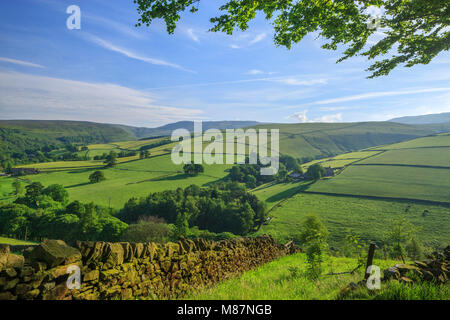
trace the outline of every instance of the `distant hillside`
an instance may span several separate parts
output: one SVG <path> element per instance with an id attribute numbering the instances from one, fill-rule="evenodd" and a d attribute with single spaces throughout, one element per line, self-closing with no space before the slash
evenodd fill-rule
<path id="1" fill-rule="evenodd" d="M 129 140 L 136 139 L 133 135 L 114 125 L 80 121 L 39 120 L 0 120 L 0 128 L 13 130 L 27 136 L 48 141 L 95 143 L 105 143 L 114 141 Z"/>
<path id="2" fill-rule="evenodd" d="M 44 121 L 22 120 L 0 120 L 0 166 L 5 166 L 5 161 L 14 159 L 13 163 L 22 163 L 37 158 L 44 159 L 45 157 L 41 154 L 56 148 L 61 145 L 68 143 L 81 143 L 85 144 L 100 143 L 105 143 L 114 141 L 133 140 L 137 139 L 133 135 L 126 131 L 113 125 L 88 122 L 68 121 Z"/>
<path id="3" fill-rule="evenodd" d="M 47 156 L 46 153 L 67 143 L 84 144 L 100 144 L 112 142 L 136 140 L 137 139 L 172 135 L 172 131 L 179 128 L 185 128 L 193 132 L 193 121 L 187 121 L 179 122 L 155 128 L 134 127 L 130 126 L 79 121 L 35 120 L 0 120 L 0 167 L 4 167 L 13 159 L 12 164 L 17 163 L 25 163 L 31 161 L 46 161 Z M 256 121 L 209 121 L 203 123 L 203 129 L 206 130 L 212 128 L 222 129 L 231 128 L 240 128 L 258 124 Z"/>
<path id="4" fill-rule="evenodd" d="M 385 144 L 390 144 L 450 130 L 450 123 L 445 125 L 409 125 L 390 122 L 363 122 L 359 123 L 310 123 L 288 124 L 277 124 L 259 125 L 254 128 L 280 129 L 280 152 L 284 154 L 288 154 L 298 158 L 318 158 L 326 156 L 330 156 Z"/>
<path id="5" fill-rule="evenodd" d="M 209 121 L 201 123 L 203 130 L 214 128 L 219 129 L 233 129 L 246 127 L 265 128 L 276 128 L 280 130 L 280 152 L 299 158 L 321 158 L 370 147 L 398 142 L 437 133 L 450 131 L 450 123 L 415 125 L 402 124 L 391 122 L 335 123 L 274 124 L 262 124 L 255 121 Z M 16 163 L 22 163 L 30 161 L 45 161 L 45 153 L 67 143 L 97 144 L 171 135 L 173 130 L 183 128 L 193 131 L 194 123 L 190 121 L 183 121 L 156 128 L 143 128 L 121 125 L 74 121 L 6 120 L 0 120 L 0 166 L 5 166 L 5 161 L 11 159 Z M 44 152 L 44 158 L 39 152 Z"/>
<path id="6" fill-rule="evenodd" d="M 181 121 L 174 123 L 155 128 L 135 127 L 121 125 L 117 125 L 117 127 L 121 128 L 139 138 L 147 138 L 165 136 L 170 136 L 174 130 L 182 128 L 187 129 L 192 133 L 194 129 L 194 121 Z M 234 129 L 241 128 L 258 125 L 260 122 L 252 121 L 203 121 L 202 126 L 203 130 L 214 129 L 224 130 L 225 129 Z"/>
<path id="7" fill-rule="evenodd" d="M 410 116 L 395 118 L 388 121 L 392 122 L 407 124 L 428 124 L 449 123 L 450 121 L 450 112 L 445 112 L 447 113 L 433 114 L 417 116 Z"/>

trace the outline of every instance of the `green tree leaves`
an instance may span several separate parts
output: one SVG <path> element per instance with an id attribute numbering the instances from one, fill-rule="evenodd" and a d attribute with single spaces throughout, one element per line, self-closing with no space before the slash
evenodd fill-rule
<path id="1" fill-rule="evenodd" d="M 368 60 L 383 56 L 389 56 L 373 63 L 367 70 L 372 72 L 369 78 L 387 75 L 400 64 L 411 67 L 417 64 L 428 64 L 439 52 L 449 50 L 450 44 L 450 33 L 448 29 L 450 18 L 450 7 L 447 0 L 297 0 L 223 0 L 223 5 L 218 8 L 224 14 L 210 19 L 213 25 L 210 31 L 231 34 L 236 30 L 246 31 L 250 21 L 254 19 L 258 13 L 264 14 L 266 19 L 271 21 L 274 29 L 274 42 L 276 46 L 282 46 L 290 49 L 294 43 L 299 43 L 307 34 L 316 33 L 326 41 L 322 48 L 330 50 L 344 49 L 343 55 L 337 62 L 359 55 L 367 56 Z M 196 12 L 199 0 L 133 0 L 138 6 L 139 19 L 136 26 L 150 26 L 154 19 L 164 19 L 169 34 L 173 33 L 180 18 L 180 13 L 187 11 Z M 379 24 L 382 28 L 382 33 L 371 25 L 374 17 L 368 13 L 368 8 L 379 8 Z M 368 38 L 376 34 L 384 36 L 372 45 Z"/>
<path id="2" fill-rule="evenodd" d="M 90 175 L 89 178 L 90 183 L 98 183 L 102 181 L 106 180 L 106 178 L 103 172 L 101 171 L 96 171 Z"/>
<path id="3" fill-rule="evenodd" d="M 308 168 L 306 173 L 307 177 L 308 177 L 314 180 L 318 180 L 322 178 L 325 173 L 325 169 L 323 168 L 321 164 L 315 163 L 317 164 L 314 164 L 309 167 Z"/>

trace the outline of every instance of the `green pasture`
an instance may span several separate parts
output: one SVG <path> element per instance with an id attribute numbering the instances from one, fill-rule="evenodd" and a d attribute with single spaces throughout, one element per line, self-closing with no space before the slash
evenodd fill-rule
<path id="1" fill-rule="evenodd" d="M 286 183 L 269 183 L 258 187 L 252 191 L 258 198 L 266 202 L 268 210 L 270 209 L 281 201 L 285 201 L 291 197 L 295 194 L 305 189 L 306 186 L 309 185 L 309 182 L 290 182 Z"/>
<path id="2" fill-rule="evenodd" d="M 326 300 L 347 299 L 351 296 L 340 295 L 341 290 L 352 282 L 356 283 L 364 278 L 364 268 L 360 268 L 354 274 L 328 275 L 328 273 L 348 272 L 357 266 L 357 260 L 349 258 L 327 257 L 323 263 L 323 274 L 316 280 L 310 279 L 307 275 L 306 255 L 301 253 L 285 257 L 244 273 L 237 277 L 220 283 L 214 287 L 197 290 L 182 298 L 190 300 Z M 425 300 L 448 300 L 450 295 L 449 286 L 440 286 L 435 284 L 425 283 L 415 284 L 414 288 L 394 281 L 381 283 L 381 289 L 372 291 L 364 288 L 352 294 L 357 295 L 356 299 Z M 397 263 L 396 261 L 375 259 L 373 263 L 383 270 Z"/>
<path id="3" fill-rule="evenodd" d="M 145 196 L 152 192 L 175 189 L 179 187 L 184 187 L 194 184 L 202 186 L 220 180 L 226 176 L 231 165 L 205 165 L 205 172 L 196 177 L 188 177 L 182 171 L 182 165 L 174 165 L 171 160 L 169 155 L 164 155 L 141 160 L 130 161 L 118 164 L 112 168 L 104 169 L 103 167 L 75 168 L 62 171 L 46 172 L 36 175 L 31 175 L 24 177 L 31 181 L 39 181 L 45 186 L 53 184 L 62 184 L 69 192 L 70 200 L 79 200 L 83 202 L 88 202 L 92 201 L 98 204 L 117 208 L 121 208 L 126 201 L 133 197 Z M 102 170 L 106 176 L 106 180 L 97 184 L 89 184 L 89 176 L 96 170 Z M 7 178 L 10 184 L 14 180 L 11 178 Z"/>
<path id="4" fill-rule="evenodd" d="M 450 167 L 450 145 L 447 147 L 425 148 L 411 149 L 395 149 L 387 151 L 373 157 L 358 162 L 358 164 L 397 164 L 406 165 L 429 166 Z"/>
<path id="5" fill-rule="evenodd" d="M 411 199 L 434 201 L 450 203 L 450 169 L 445 169 L 375 165 L 351 165 L 338 175 L 333 178 L 319 181 L 312 186 L 308 191 L 326 193 L 365 196 L 394 198 Z"/>
<path id="6" fill-rule="evenodd" d="M 33 242 L 20 240 L 11 238 L 0 237 L 0 244 L 17 245 L 32 245 L 37 243 L 38 242 Z"/>
<path id="7" fill-rule="evenodd" d="M 418 148 L 429 147 L 450 147 L 450 134 L 440 134 L 442 135 L 431 136 L 419 138 L 411 140 L 405 141 L 399 143 L 373 148 L 373 150 L 380 150 L 384 149 L 388 150 L 399 149 Z"/>
<path id="8" fill-rule="evenodd" d="M 332 247 L 338 245 L 350 231 L 360 235 L 363 240 L 381 240 L 388 230 L 393 219 L 405 213 L 409 221 L 422 229 L 418 234 L 418 238 L 430 245 L 448 245 L 450 241 L 450 207 L 443 205 L 434 205 L 419 203 L 412 201 L 384 200 L 316 194 L 310 194 L 301 192 L 295 195 L 282 203 L 269 213 L 272 219 L 267 225 L 263 225 L 257 234 L 270 234 L 282 242 L 287 242 L 300 230 L 303 219 L 308 215 L 317 215 L 324 223 L 330 232 L 330 243 Z M 429 211 L 424 215 L 425 210 Z"/>

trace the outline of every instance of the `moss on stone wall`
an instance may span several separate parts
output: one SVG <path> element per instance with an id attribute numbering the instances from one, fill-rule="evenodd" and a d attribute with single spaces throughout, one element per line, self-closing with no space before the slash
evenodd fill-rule
<path id="1" fill-rule="evenodd" d="M 75 242 L 71 247 L 59 240 L 46 240 L 37 247 L 24 250 L 24 256 L 10 254 L 8 246 L 0 246 L 0 300 L 23 299 L 61 300 L 130 299 L 137 297 L 149 297 L 155 299 L 168 299 L 181 297 L 193 289 L 210 285 L 235 276 L 268 262 L 299 251 L 298 247 L 279 245 L 271 236 L 262 236 L 254 238 L 239 238 L 214 242 L 203 239 L 190 240 L 185 239 L 178 242 L 161 245 L 154 243 L 118 243 L 96 242 Z M 67 285 L 68 269 L 72 265 L 79 266 L 81 273 L 81 288 L 69 290 Z"/>

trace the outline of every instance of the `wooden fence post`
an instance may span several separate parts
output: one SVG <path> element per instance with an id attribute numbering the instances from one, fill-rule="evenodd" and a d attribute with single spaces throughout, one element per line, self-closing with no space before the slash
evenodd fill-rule
<path id="1" fill-rule="evenodd" d="M 366 267 L 365 272 L 365 276 L 364 280 L 366 280 L 369 278 L 370 274 L 370 273 L 367 272 L 368 268 L 368 267 L 372 265 L 375 249 L 376 246 L 375 243 L 371 243 L 369 247 L 369 250 L 368 254 Z"/>

